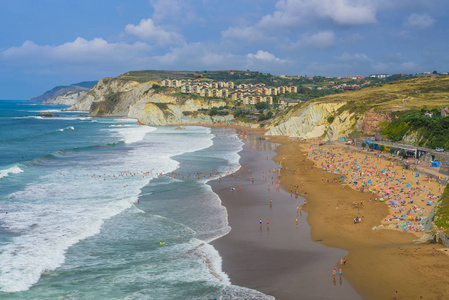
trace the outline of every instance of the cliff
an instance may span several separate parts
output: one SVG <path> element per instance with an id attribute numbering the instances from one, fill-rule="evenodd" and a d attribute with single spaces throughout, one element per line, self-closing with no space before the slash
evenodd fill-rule
<path id="1" fill-rule="evenodd" d="M 347 111 L 338 112 L 338 109 L 342 107 L 345 103 L 326 103 L 312 102 L 302 106 L 301 108 L 293 111 L 284 118 L 279 124 L 272 127 L 266 134 L 269 135 L 284 135 L 288 136 L 309 138 L 316 137 L 321 137 L 325 140 L 333 140 L 338 139 L 338 137 L 344 136 L 346 132 L 352 129 L 356 125 L 357 119 L 354 118 L 354 114 Z"/>
<path id="2" fill-rule="evenodd" d="M 121 78 L 104 78 L 99 81 L 85 96 L 72 106 L 69 110 L 76 110 L 89 111 L 91 116 L 110 116 L 135 118 L 139 120 L 141 124 L 156 125 L 163 125 L 185 123 L 211 123 L 227 121 L 234 119 L 232 115 L 224 116 L 210 116 L 205 112 L 199 110 L 229 105 L 224 99 L 204 99 L 175 93 L 175 90 L 159 86 L 160 82 L 156 81 L 139 82 L 131 80 L 124 80 Z"/>
<path id="3" fill-rule="evenodd" d="M 55 97 L 50 98 L 42 102 L 42 104 L 55 105 L 72 105 L 74 104 L 83 97 L 87 94 L 88 90 L 74 90 L 76 91 L 72 91 L 64 93 Z"/>
<path id="4" fill-rule="evenodd" d="M 50 90 L 39 96 L 29 99 L 29 101 L 34 102 L 40 102 L 44 104 L 50 104 L 71 105 L 75 103 L 85 95 L 98 81 L 87 81 L 65 86 L 58 86 Z"/>
<path id="5" fill-rule="evenodd" d="M 397 118 L 412 111 L 424 108 L 430 110 L 449 106 L 449 76 L 438 76 L 413 79 L 395 82 L 386 85 L 382 85 L 320 98 L 300 104 L 292 108 L 287 112 L 278 116 L 267 125 L 269 129 L 266 135 L 283 135 L 308 138 L 315 137 L 320 137 L 324 140 L 335 140 L 344 136 L 377 135 Z M 403 141 L 416 144 L 421 142 L 422 134 L 418 131 L 409 130 L 403 137 Z"/>

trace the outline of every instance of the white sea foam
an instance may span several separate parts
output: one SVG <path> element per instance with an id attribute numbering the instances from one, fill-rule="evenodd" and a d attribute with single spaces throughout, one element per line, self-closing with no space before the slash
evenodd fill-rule
<path id="1" fill-rule="evenodd" d="M 141 143 L 128 145 L 128 151 L 115 156 L 98 154 L 97 160 L 83 160 L 85 153 L 77 152 L 63 159 L 72 159 L 73 163 L 66 163 L 56 170 L 52 168 L 43 169 L 39 165 L 29 172 L 35 172 L 36 178 L 24 188 L 9 195 L 2 204 L 2 208 L 9 213 L 0 215 L 0 221 L 5 230 L 16 233 L 11 243 L 0 246 L 0 291 L 11 292 L 25 291 L 38 281 L 43 271 L 56 269 L 64 263 L 66 250 L 71 246 L 88 237 L 99 233 L 102 225 L 106 220 L 133 206 L 141 190 L 157 173 L 174 171 L 179 164 L 170 157 L 210 147 L 212 136 L 200 128 L 186 130 L 186 134 L 169 137 L 170 130 L 159 132 L 154 127 L 136 127 L 108 128 L 108 132 L 124 137 L 128 144 L 139 141 Z"/>
<path id="2" fill-rule="evenodd" d="M 8 175 L 10 174 L 17 174 L 23 172 L 23 171 L 19 166 L 15 165 L 6 169 L 0 170 L 0 179 L 4 177 L 10 176 Z"/>
<path id="3" fill-rule="evenodd" d="M 111 129 L 120 134 L 126 144 L 129 144 L 141 141 L 145 136 L 146 134 L 156 130 L 156 128 L 155 127 L 143 126 L 134 126 L 131 131 L 129 128 L 123 128 L 113 127 L 115 128 Z"/>
<path id="4" fill-rule="evenodd" d="M 75 130 L 74 126 L 68 126 L 68 127 L 60 129 L 57 130 L 61 132 L 62 132 L 66 130 Z"/>

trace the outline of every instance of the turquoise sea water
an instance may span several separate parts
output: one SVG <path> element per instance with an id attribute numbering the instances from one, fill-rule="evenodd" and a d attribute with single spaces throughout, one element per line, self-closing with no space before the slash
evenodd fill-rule
<path id="1" fill-rule="evenodd" d="M 227 276 L 221 270 L 221 259 L 218 253 L 208 242 L 228 232 L 227 214 L 218 197 L 206 183 L 220 174 L 237 170 L 242 143 L 234 132 L 200 127 L 188 127 L 184 130 L 177 130 L 173 127 L 136 126 L 136 120 L 109 118 L 92 118 L 77 112 L 61 112 L 62 107 L 38 105 L 22 101 L 0 101 L 0 298 L 7 299 L 263 299 L 268 297 L 253 290 L 231 285 Z M 59 113 L 62 117 L 44 118 L 35 116 L 40 112 L 49 110 Z"/>

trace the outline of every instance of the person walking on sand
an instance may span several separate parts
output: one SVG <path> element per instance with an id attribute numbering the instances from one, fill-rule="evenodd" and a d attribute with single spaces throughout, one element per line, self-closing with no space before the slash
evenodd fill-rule
<path id="1" fill-rule="evenodd" d="M 333 272 L 333 276 L 335 279 L 336 273 L 336 269 L 334 267 Z"/>
<path id="2" fill-rule="evenodd" d="M 272 208 L 272 199 L 270 199 L 270 208 Z"/>
<path id="3" fill-rule="evenodd" d="M 394 293 L 394 298 L 392 299 L 399 299 L 398 294 L 398 293 L 396 290 Z"/>
<path id="4" fill-rule="evenodd" d="M 267 219 L 267 230 L 269 230 L 269 219 Z"/>

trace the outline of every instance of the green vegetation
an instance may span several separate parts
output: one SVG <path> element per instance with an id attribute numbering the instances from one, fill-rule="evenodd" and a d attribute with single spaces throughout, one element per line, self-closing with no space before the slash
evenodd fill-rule
<path id="1" fill-rule="evenodd" d="M 436 208 L 435 213 L 435 225 L 441 228 L 449 229 L 449 183 L 444 190 L 439 203 Z"/>
<path id="2" fill-rule="evenodd" d="M 327 121 L 329 124 L 333 123 L 335 117 L 333 116 L 329 116 L 327 119 Z"/>
<path id="3" fill-rule="evenodd" d="M 229 114 L 229 111 L 225 111 L 218 109 L 220 108 L 214 107 L 209 110 L 209 115 L 212 116 L 218 115 L 220 116 L 224 116 Z"/>
<path id="4" fill-rule="evenodd" d="M 249 111 L 237 110 L 233 113 L 234 118 L 244 118 L 249 114 L 251 113 Z"/>
<path id="5" fill-rule="evenodd" d="M 424 108 L 420 110 L 407 113 L 390 123 L 381 133 L 385 135 L 390 139 L 394 141 L 401 141 L 407 133 L 414 132 L 418 132 L 421 139 L 419 143 L 421 146 L 425 146 L 433 148 L 439 147 L 444 148 L 449 148 L 449 117 L 442 118 L 439 110 L 435 109 L 428 111 L 433 114 L 433 117 L 426 116 L 425 113 L 427 112 Z"/>
<path id="6" fill-rule="evenodd" d="M 273 113 L 274 112 L 270 111 L 268 112 L 266 113 L 268 114 L 260 114 L 258 118 L 258 120 L 259 122 L 271 119 L 273 117 Z"/>
<path id="7" fill-rule="evenodd" d="M 152 87 L 153 91 L 154 89 L 156 93 L 157 92 L 166 91 L 167 89 L 167 87 L 158 85 L 157 84 L 153 84 Z"/>
<path id="8" fill-rule="evenodd" d="M 168 109 L 168 104 L 166 103 L 157 103 L 153 102 L 153 104 L 157 106 L 159 109 L 164 110 Z"/>
<path id="9" fill-rule="evenodd" d="M 261 103 L 256 103 L 255 106 L 256 109 L 259 110 L 269 109 L 270 107 L 270 105 L 268 103 L 264 102 L 259 102 Z"/>

